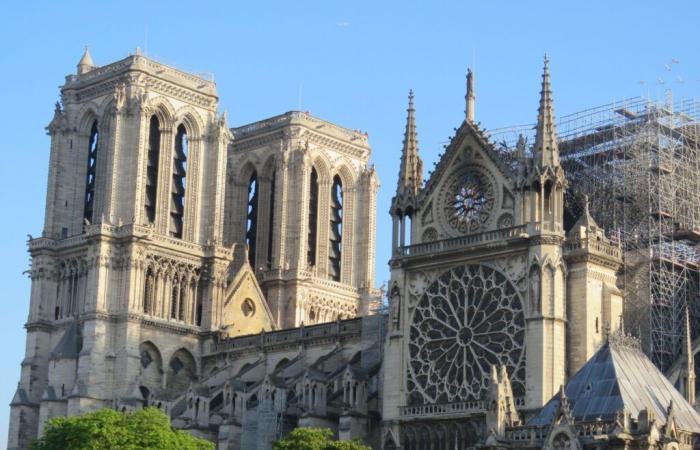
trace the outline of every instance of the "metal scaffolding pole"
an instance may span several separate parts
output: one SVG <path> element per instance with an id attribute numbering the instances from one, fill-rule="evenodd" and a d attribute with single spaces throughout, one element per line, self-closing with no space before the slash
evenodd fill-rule
<path id="1" fill-rule="evenodd" d="M 584 194 L 589 197 L 594 218 L 622 248 L 624 264 L 618 281 L 625 295 L 625 328 L 641 338 L 645 349 L 658 367 L 665 371 L 681 353 L 685 307 L 689 307 L 692 315 L 693 339 L 700 334 L 700 213 L 700 103 L 694 100 L 673 104 L 670 94 L 663 104 L 642 98 L 635 98 L 590 109 L 562 117 L 558 124 L 561 158 L 570 186 L 566 201 L 566 217 L 573 222 L 581 214 Z M 516 140 L 531 139 L 532 125 L 491 131 L 492 140 L 507 158 L 517 159 Z"/>

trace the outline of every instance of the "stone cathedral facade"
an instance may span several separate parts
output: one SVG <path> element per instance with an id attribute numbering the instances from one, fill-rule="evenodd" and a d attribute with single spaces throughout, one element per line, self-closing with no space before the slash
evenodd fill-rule
<path id="1" fill-rule="evenodd" d="M 637 448 L 691 449 L 700 433 L 700 417 L 684 397 L 694 399 L 694 365 L 687 363 L 680 392 L 646 359 L 637 342 L 621 329 L 622 298 L 616 284 L 621 252 L 596 224 L 587 208 L 573 226 L 564 226 L 564 191 L 570 187 L 559 157 L 549 72 L 546 60 L 534 145 L 521 142 L 513 156 L 498 152 L 474 120 L 473 74 L 468 75 L 465 117 L 425 183 L 418 149 L 414 97 L 410 94 L 397 188 L 391 207 L 393 230 L 378 230 L 392 248 L 390 282 L 386 294 L 374 287 L 377 179 L 366 134 L 338 126 L 303 112 L 290 112 L 238 128 L 229 128 L 212 81 L 168 67 L 138 53 L 98 68 L 86 50 L 75 74 L 67 76 L 48 131 L 51 143 L 45 222 L 41 236 L 29 240 L 32 282 L 25 357 L 11 409 L 9 449 L 21 449 L 41 433 L 48 419 L 108 407 L 126 411 L 147 406 L 159 407 L 171 416 L 174 425 L 216 442 L 218 449 L 266 449 L 296 426 L 328 427 L 341 439 L 361 439 L 376 449 Z"/>

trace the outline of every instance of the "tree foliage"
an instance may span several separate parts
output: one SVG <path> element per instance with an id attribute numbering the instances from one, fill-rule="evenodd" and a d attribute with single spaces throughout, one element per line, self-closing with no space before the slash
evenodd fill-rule
<path id="1" fill-rule="evenodd" d="M 283 439 L 276 441 L 273 445 L 273 450 L 372 450 L 358 441 L 335 441 L 331 439 L 333 434 L 330 429 L 310 428 L 296 428 Z"/>
<path id="2" fill-rule="evenodd" d="M 35 441 L 30 445 L 30 450 L 103 450 L 111 449 L 134 450 L 168 450 L 172 449 L 183 450 L 214 450 L 214 445 L 210 442 L 193 436 L 185 431 L 175 430 L 171 427 L 169 419 L 163 412 L 155 408 L 147 408 L 130 413 L 121 413 L 108 408 L 79 416 L 65 417 L 56 417 L 48 422 L 42 438 Z"/>

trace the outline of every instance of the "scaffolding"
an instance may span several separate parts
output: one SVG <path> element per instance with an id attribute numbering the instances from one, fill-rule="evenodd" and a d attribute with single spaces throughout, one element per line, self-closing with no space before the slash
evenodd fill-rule
<path id="1" fill-rule="evenodd" d="M 593 217 L 622 248 L 624 265 L 618 282 L 625 295 L 625 328 L 640 337 L 646 351 L 659 369 L 666 370 L 681 353 L 685 308 L 690 308 L 693 326 L 693 339 L 700 334 L 700 147 L 700 103 L 694 100 L 673 103 L 669 92 L 665 102 L 660 103 L 639 97 L 598 107 L 562 117 L 558 123 L 560 156 L 570 185 L 566 200 L 566 218 L 574 221 L 581 213 L 585 196 L 589 198 Z M 532 125 L 492 131 L 492 139 L 507 158 L 517 154 L 515 142 L 523 136 L 531 139 Z"/>

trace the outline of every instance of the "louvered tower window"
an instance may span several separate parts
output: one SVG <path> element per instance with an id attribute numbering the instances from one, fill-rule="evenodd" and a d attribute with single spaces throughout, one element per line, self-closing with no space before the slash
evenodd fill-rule
<path id="1" fill-rule="evenodd" d="M 276 174 L 273 170 L 270 183 L 269 204 L 268 231 L 267 261 L 268 268 L 272 267 L 273 246 L 274 226 L 275 195 Z"/>
<path id="2" fill-rule="evenodd" d="M 249 264 L 255 269 L 255 256 L 256 250 L 257 228 L 258 210 L 259 186 L 256 172 L 253 172 L 250 179 L 248 187 L 247 219 L 246 222 L 246 243 L 248 247 Z"/>
<path id="3" fill-rule="evenodd" d="M 175 141 L 175 151 L 173 163 L 172 185 L 170 215 L 171 219 L 170 228 L 171 237 L 182 238 L 183 232 L 183 224 L 185 208 L 185 195 L 187 164 L 188 146 L 187 132 L 184 125 L 178 126 Z"/>
<path id="4" fill-rule="evenodd" d="M 319 186 L 318 183 L 318 176 L 315 168 L 312 168 L 310 179 L 309 202 L 308 225 L 307 248 L 307 264 L 310 266 L 316 266 L 317 241 L 317 230 Z"/>
<path id="5" fill-rule="evenodd" d="M 341 277 L 342 238 L 343 201 L 343 193 L 341 179 L 336 175 L 334 178 L 331 193 L 331 208 L 329 250 L 329 277 L 335 281 L 340 281 Z"/>
<path id="6" fill-rule="evenodd" d="M 150 120 L 149 129 L 148 149 L 147 160 L 146 186 L 145 205 L 145 212 L 148 223 L 155 223 L 158 176 L 160 149 L 160 126 L 158 118 L 154 115 Z"/>
<path id="7" fill-rule="evenodd" d="M 84 219 L 91 223 L 93 221 L 94 205 L 95 191 L 96 171 L 97 157 L 99 138 L 98 122 L 95 120 L 91 128 L 88 149 L 85 196 L 84 207 Z"/>

